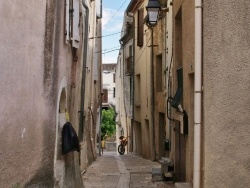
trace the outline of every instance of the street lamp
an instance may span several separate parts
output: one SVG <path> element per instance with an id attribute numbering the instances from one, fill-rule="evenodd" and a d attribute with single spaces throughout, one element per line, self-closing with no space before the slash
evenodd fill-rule
<path id="1" fill-rule="evenodd" d="M 146 8 L 148 15 L 148 22 L 150 26 L 154 27 L 157 23 L 159 15 L 159 13 L 161 6 L 159 2 L 157 1 L 159 0 L 149 0 L 148 4 Z"/>

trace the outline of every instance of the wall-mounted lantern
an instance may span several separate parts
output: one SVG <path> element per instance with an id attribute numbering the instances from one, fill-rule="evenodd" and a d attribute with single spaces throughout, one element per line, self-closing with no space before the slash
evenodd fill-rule
<path id="1" fill-rule="evenodd" d="M 159 0 L 149 0 L 148 5 L 147 4 L 146 8 L 148 15 L 148 20 L 147 20 L 149 25 L 152 27 L 153 27 L 157 24 L 160 10 L 161 6 L 159 2 L 157 1 Z"/>

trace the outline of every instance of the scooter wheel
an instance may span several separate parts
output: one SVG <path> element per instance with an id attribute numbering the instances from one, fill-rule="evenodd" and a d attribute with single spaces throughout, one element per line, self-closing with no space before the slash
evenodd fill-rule
<path id="1" fill-rule="evenodd" d="M 122 155 L 125 153 L 125 147 L 124 146 L 120 144 L 118 147 L 118 152 L 121 156 Z"/>

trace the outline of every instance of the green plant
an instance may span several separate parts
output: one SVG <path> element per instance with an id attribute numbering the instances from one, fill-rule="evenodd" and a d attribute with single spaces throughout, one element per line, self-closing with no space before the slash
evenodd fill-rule
<path id="1" fill-rule="evenodd" d="M 103 109 L 102 111 L 102 115 L 101 132 L 101 139 L 102 139 L 106 136 L 112 136 L 114 133 L 116 129 L 116 124 L 114 120 L 115 116 L 115 112 L 113 108 L 109 108 L 108 110 Z"/>

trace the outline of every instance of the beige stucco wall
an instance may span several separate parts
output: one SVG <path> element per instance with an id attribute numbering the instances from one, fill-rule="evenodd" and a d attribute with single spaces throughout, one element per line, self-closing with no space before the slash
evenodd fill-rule
<path id="1" fill-rule="evenodd" d="M 208 2 L 204 1 L 203 27 L 204 33 L 203 32 L 204 43 L 203 47 L 204 51 L 204 67 L 203 65 L 204 74 L 203 78 L 204 82 L 204 153 L 204 187 L 209 188 L 226 187 L 231 188 L 236 187 L 241 188 L 250 186 L 250 169 L 249 160 L 250 152 L 249 148 L 250 138 L 249 124 L 250 118 L 249 114 L 250 110 L 250 102 L 249 98 L 250 84 L 250 66 L 249 62 L 250 56 L 250 37 L 249 32 L 250 22 L 249 1 L 231 1 L 233 0 L 223 1 L 214 0 Z"/>
<path id="2" fill-rule="evenodd" d="M 185 148 L 184 152 L 186 158 L 182 159 L 185 166 L 179 166 L 185 169 L 185 176 L 186 182 L 192 183 L 193 175 L 193 129 L 194 121 L 193 123 L 194 111 L 194 106 L 193 99 L 194 87 L 193 89 L 194 81 L 194 1 L 176 0 L 173 7 L 173 24 L 174 34 L 173 39 L 175 42 L 174 46 L 173 77 L 173 88 L 172 95 L 174 95 L 177 89 L 177 74 L 176 70 L 183 66 L 183 98 L 181 103 L 182 107 L 186 112 L 188 116 L 188 134 L 184 136 L 185 142 Z M 173 146 L 178 148 L 180 146 L 175 146 L 175 132 L 172 132 L 172 138 Z M 181 32 L 179 32 L 180 28 L 175 26 L 179 19 L 181 19 Z M 174 118 L 179 119 L 176 109 L 172 109 L 174 113 Z M 176 154 L 174 150 L 172 150 L 171 155 L 173 159 L 176 159 Z M 176 36 L 181 34 L 181 37 Z M 178 14 L 181 12 L 180 16 Z M 179 44 L 176 42 L 180 42 Z"/>
<path id="3" fill-rule="evenodd" d="M 151 62 L 150 58 L 151 48 L 147 46 L 151 46 L 151 33 L 145 24 L 144 27 L 144 43 L 142 47 L 137 47 L 137 40 L 135 40 L 135 98 L 135 121 L 138 121 L 135 125 L 141 132 L 141 138 L 142 148 L 134 148 L 136 150 L 146 158 L 150 159 L 154 159 L 153 129 L 151 121 L 152 114 L 151 111 L 151 74 L 150 72 L 151 68 L 150 64 Z M 135 35 L 137 39 L 137 26 L 138 16 L 137 11 L 134 12 L 135 28 Z M 144 14 L 146 17 L 146 11 L 145 6 L 147 5 L 147 1 L 145 1 L 137 8 L 139 9 L 144 7 Z M 139 87 L 137 80 L 139 74 L 140 78 L 140 85 Z M 148 129 L 146 123 L 146 122 L 149 122 Z"/>
<path id="4" fill-rule="evenodd" d="M 194 62 L 194 8 L 194 1 L 184 1 L 182 5 L 182 10 L 183 33 L 182 37 L 183 43 L 183 107 L 187 114 L 189 119 L 188 124 L 189 122 L 188 129 L 188 133 L 186 136 L 186 182 L 193 182 L 193 154 L 194 136 L 193 132 L 194 122 L 193 117 L 194 119 Z"/>
<path id="5" fill-rule="evenodd" d="M 165 17 L 164 19 L 160 19 L 155 27 L 154 26 L 153 33 L 153 47 L 149 48 L 153 48 L 154 52 L 153 56 L 154 56 L 154 106 L 154 112 L 155 140 L 155 149 L 156 159 L 159 160 L 163 157 L 165 152 L 164 148 L 165 130 L 165 124 L 166 120 L 165 111 L 166 102 L 165 95 L 165 77 L 166 75 L 164 71 L 166 70 L 166 66 L 165 59 L 166 55 L 165 46 L 165 37 L 163 38 L 165 32 L 166 26 Z M 157 61 L 157 56 L 158 56 L 162 55 L 162 59 L 161 66 L 162 64 L 161 72 L 157 71 L 157 64 L 161 63 Z M 161 80 L 162 86 L 162 90 L 158 92 L 157 85 L 157 81 L 158 83 L 160 78 Z M 161 117 L 165 119 L 161 120 L 160 119 L 160 115 L 160 114 L 164 116 L 165 117 Z"/>

